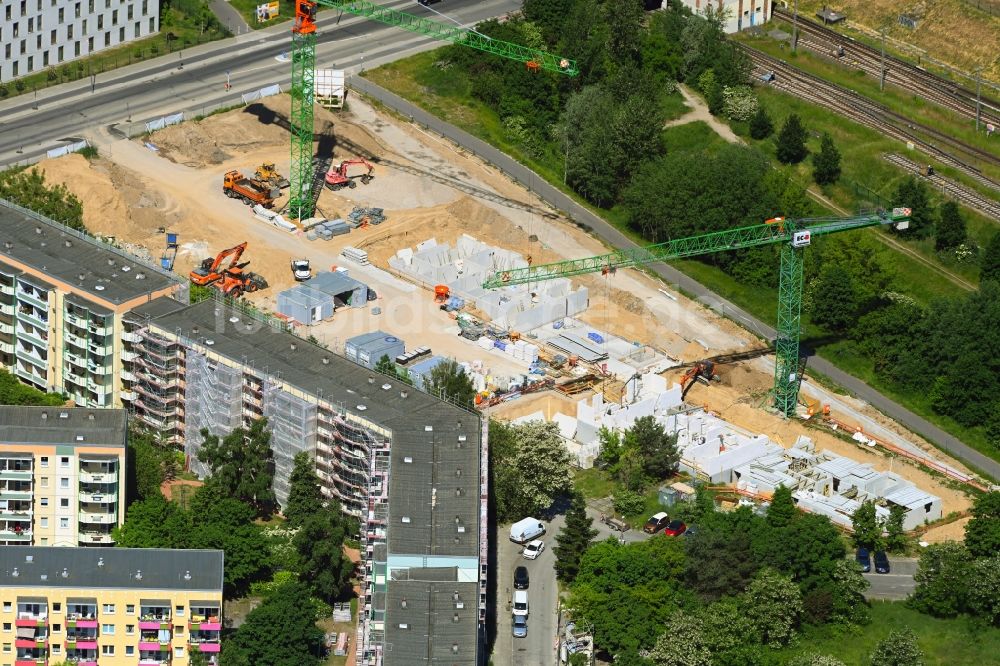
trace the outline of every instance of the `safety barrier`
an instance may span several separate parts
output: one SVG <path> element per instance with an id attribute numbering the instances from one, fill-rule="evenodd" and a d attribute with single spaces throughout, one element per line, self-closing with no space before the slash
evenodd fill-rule
<path id="1" fill-rule="evenodd" d="M 252 102 L 257 101 L 265 97 L 276 95 L 281 93 L 281 89 L 279 84 L 275 84 L 247 93 L 243 93 L 242 96 L 243 104 L 247 105 Z"/>
<path id="2" fill-rule="evenodd" d="M 154 131 L 163 129 L 168 126 L 179 124 L 184 120 L 184 113 L 176 113 L 171 115 L 165 116 L 145 123 L 146 131 L 150 133 Z"/>
<path id="3" fill-rule="evenodd" d="M 47 151 L 47 158 L 56 158 L 70 153 L 77 152 L 89 146 L 89 142 L 85 140 L 70 144 L 69 144 Z"/>

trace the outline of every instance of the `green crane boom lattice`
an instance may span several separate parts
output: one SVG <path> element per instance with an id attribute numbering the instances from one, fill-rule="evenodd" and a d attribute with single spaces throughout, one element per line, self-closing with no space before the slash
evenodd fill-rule
<path id="1" fill-rule="evenodd" d="M 607 254 L 498 271 L 483 282 L 483 288 L 492 289 L 597 272 L 608 273 L 617 269 L 704 255 L 712 253 L 782 243 L 779 279 L 779 298 L 775 345 L 776 356 L 774 394 L 775 408 L 786 416 L 792 415 L 796 407 L 801 375 L 799 351 L 803 271 L 802 250 L 811 243 L 811 237 L 881 225 L 894 225 L 898 230 L 908 227 L 910 208 L 896 208 L 890 211 L 882 209 L 846 218 L 821 218 L 790 220 L 775 218 L 763 224 L 683 238 L 642 248 L 615 251 Z"/>
<path id="2" fill-rule="evenodd" d="M 501 57 L 524 63 L 532 70 L 544 70 L 574 76 L 578 73 L 576 62 L 544 51 L 488 37 L 469 28 L 444 23 L 406 13 L 365 0 L 296 0 L 291 57 L 292 64 L 291 99 L 291 135 L 290 198 L 288 208 L 290 217 L 301 220 L 312 216 L 314 208 L 313 115 L 316 33 L 315 17 L 317 5 L 333 8 L 351 14 L 364 17 L 437 40 L 465 46 Z"/>

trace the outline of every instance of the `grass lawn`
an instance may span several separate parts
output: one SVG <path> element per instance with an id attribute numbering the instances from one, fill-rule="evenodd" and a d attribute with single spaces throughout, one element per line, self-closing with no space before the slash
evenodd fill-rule
<path id="1" fill-rule="evenodd" d="M 595 467 L 588 469 L 577 469 L 574 473 L 574 485 L 576 489 L 583 493 L 584 497 L 588 499 L 599 499 L 607 497 L 613 494 L 615 483 L 606 472 Z"/>
<path id="2" fill-rule="evenodd" d="M 850 633 L 836 633 L 823 627 L 802 636 L 797 646 L 778 652 L 779 656 L 790 657 L 801 654 L 816 653 L 831 655 L 850 665 L 867 664 L 868 657 L 877 643 L 888 635 L 890 631 L 909 627 L 915 632 L 924 655 L 924 666 L 996 663 L 996 657 L 1000 650 L 1000 628 L 979 628 L 964 618 L 949 620 L 936 619 L 909 609 L 901 602 L 874 602 L 872 610 L 873 622 Z"/>

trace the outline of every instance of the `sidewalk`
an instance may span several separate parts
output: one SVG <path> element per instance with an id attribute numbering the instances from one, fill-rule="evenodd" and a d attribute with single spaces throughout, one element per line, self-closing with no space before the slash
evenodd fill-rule
<path id="1" fill-rule="evenodd" d="M 251 29 L 239 12 L 235 9 L 225 0 L 210 0 L 209 5 L 210 9 L 220 22 L 224 26 L 235 36 L 249 32 Z"/>

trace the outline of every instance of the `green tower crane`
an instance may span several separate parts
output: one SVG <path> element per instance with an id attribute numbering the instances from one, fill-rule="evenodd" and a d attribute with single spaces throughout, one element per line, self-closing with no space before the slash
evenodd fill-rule
<path id="1" fill-rule="evenodd" d="M 789 220 L 778 217 L 761 224 L 678 239 L 642 248 L 619 250 L 602 255 L 497 271 L 482 284 L 484 288 L 493 289 L 545 280 L 599 272 L 607 275 L 617 269 L 704 255 L 716 252 L 754 247 L 781 243 L 778 305 L 775 346 L 776 359 L 773 395 L 775 409 L 787 416 L 792 415 L 796 407 L 801 375 L 799 351 L 801 306 L 803 275 L 802 250 L 811 243 L 811 237 L 881 225 L 891 225 L 900 230 L 908 228 L 911 211 L 907 208 L 895 208 L 890 211 L 881 209 L 845 218 L 818 218 Z"/>
<path id="2" fill-rule="evenodd" d="M 314 176 L 313 157 L 313 116 L 316 33 L 316 11 L 320 5 L 367 18 L 438 40 L 462 45 L 523 63 L 531 70 L 545 70 L 573 76 L 578 73 L 575 61 L 560 57 L 544 51 L 494 39 L 468 28 L 450 25 L 410 14 L 376 4 L 367 0 L 296 0 L 292 37 L 291 61 L 292 65 L 291 93 L 291 147 L 289 216 L 295 219 L 304 219 L 311 216 L 314 208 L 313 185 Z"/>

